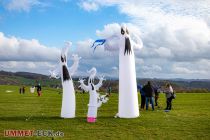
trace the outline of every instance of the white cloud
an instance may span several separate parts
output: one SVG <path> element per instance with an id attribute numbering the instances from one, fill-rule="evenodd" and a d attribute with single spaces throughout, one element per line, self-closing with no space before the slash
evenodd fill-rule
<path id="1" fill-rule="evenodd" d="M 43 8 L 44 7 L 48 6 L 48 4 L 43 2 L 39 0 L 10 0 L 2 2 L 3 5 L 7 10 L 12 11 L 17 11 L 21 12 L 21 11 L 25 12 L 29 12 L 32 8 L 38 6 Z"/>
<path id="2" fill-rule="evenodd" d="M 76 43 L 77 48 L 76 49 L 75 51 L 71 52 L 71 54 L 75 53 L 82 57 L 79 68 L 77 74 L 83 75 L 87 75 L 86 71 L 93 67 L 96 67 L 99 75 L 112 76 L 113 72 L 112 67 L 117 65 L 118 63 L 118 57 L 115 55 L 108 52 L 104 51 L 104 48 L 100 46 L 93 52 L 93 48 L 91 48 L 92 45 L 94 41 L 95 40 L 89 39 L 81 41 L 80 41 Z"/>
<path id="3" fill-rule="evenodd" d="M 196 75 L 197 74 L 204 75 L 208 76 L 205 78 L 209 78 L 210 66 L 210 60 L 203 59 L 198 61 L 197 61 L 194 63 L 190 64 L 187 62 L 181 62 L 174 64 L 173 63 L 172 70 L 172 71 L 178 74 L 192 74 Z"/>
<path id="4" fill-rule="evenodd" d="M 7 9 L 11 11 L 15 10 L 16 12 L 16 10 L 19 11 L 26 11 L 26 12 L 30 11 L 31 7 L 31 6 L 36 5 L 38 1 L 36 0 L 11 0 L 7 5 Z"/>
<path id="5" fill-rule="evenodd" d="M 14 36 L 10 37 L 5 36 L 1 31 L 0 33 L 0 61 L 57 61 L 60 51 L 60 49 L 47 47 L 39 43 L 39 41 L 35 39 L 29 40 L 19 38 L 15 37 Z"/>
<path id="6" fill-rule="evenodd" d="M 165 77 L 185 77 L 190 78 L 209 77 L 209 68 L 210 54 L 209 56 L 210 48 L 210 1 L 206 0 L 198 1 L 191 0 L 185 1 L 180 0 L 176 1 L 166 0 L 153 0 L 149 1 L 145 0 L 129 0 L 131 1 L 123 0 L 107 0 L 103 1 L 95 0 L 91 0 L 91 3 L 95 3 L 98 7 L 98 9 L 108 6 L 116 6 L 121 14 L 127 15 L 129 18 L 129 22 L 137 27 L 141 34 L 144 45 L 141 51 L 136 51 L 136 63 L 137 75 L 141 76 L 151 77 L 151 75 L 158 77 L 162 76 Z M 105 25 L 104 31 L 97 31 L 97 35 L 102 36 L 108 36 L 118 28 L 116 24 Z M 156 69 L 158 74 L 154 74 Z M 143 63 L 140 61 L 143 60 Z"/>
<path id="7" fill-rule="evenodd" d="M 117 71 L 118 71 L 118 67 L 115 66 L 111 68 L 112 70 Z"/>
<path id="8" fill-rule="evenodd" d="M 96 3 L 92 2 L 88 2 L 84 1 L 85 2 L 82 2 L 80 6 L 86 10 L 89 11 L 97 11 L 99 7 L 98 6 Z"/>
<path id="9" fill-rule="evenodd" d="M 60 52 L 60 49 L 56 48 L 51 48 L 40 44 L 38 40 L 34 39 L 29 40 L 15 37 L 14 36 L 10 37 L 5 36 L 1 31 L 0 34 L 0 70 L 13 71 L 13 72 L 20 71 L 26 71 L 30 72 L 48 74 L 48 70 L 53 69 L 57 66 L 58 61 Z"/>
<path id="10" fill-rule="evenodd" d="M 53 62 L 36 62 L 20 61 L 0 61 L 0 70 L 10 71 L 14 72 L 21 71 L 37 73 L 41 73 L 44 74 L 49 75 L 49 71 L 50 69 L 54 69 L 56 66 L 57 65 Z"/>
<path id="11" fill-rule="evenodd" d="M 158 72 L 162 70 L 163 69 L 159 66 L 157 65 L 154 65 L 150 66 L 142 66 L 143 71 L 146 72 L 152 72 L 150 71 L 154 72 Z"/>

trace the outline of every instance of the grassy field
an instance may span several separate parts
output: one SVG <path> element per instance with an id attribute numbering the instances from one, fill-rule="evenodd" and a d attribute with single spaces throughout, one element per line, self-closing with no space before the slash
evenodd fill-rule
<path id="1" fill-rule="evenodd" d="M 77 94 L 76 99 L 77 104 L 76 113 L 77 118 L 71 119 L 61 119 L 60 117 L 61 95 L 58 90 L 46 88 L 43 89 L 43 96 L 39 97 L 35 94 L 30 94 L 27 90 L 25 95 L 20 95 L 18 92 L 18 87 L 14 86 L 0 86 L 0 139 L 18 139 L 16 138 L 4 137 L 4 130 L 48 130 L 61 131 L 64 133 L 64 137 L 54 137 L 54 139 L 64 139 L 77 140 L 84 139 L 88 140 L 101 139 L 122 139 L 126 140 L 139 139 L 191 139 L 189 140 L 198 139 L 203 139 L 210 140 L 210 94 L 177 94 L 177 98 L 173 102 L 173 110 L 167 113 L 162 110 L 165 108 L 165 99 L 163 94 L 160 95 L 160 106 L 155 108 L 155 111 L 147 111 L 143 110 L 140 117 L 135 119 L 127 119 L 113 118 L 117 111 L 117 94 L 112 94 L 107 104 L 103 104 L 101 108 L 99 109 L 98 114 L 97 122 L 93 124 L 86 123 L 86 118 L 88 98 L 88 94 Z M 52 139 L 52 137 L 35 137 L 24 138 L 17 138 L 19 139 Z M 13 91 L 9 93 L 7 90 Z"/>

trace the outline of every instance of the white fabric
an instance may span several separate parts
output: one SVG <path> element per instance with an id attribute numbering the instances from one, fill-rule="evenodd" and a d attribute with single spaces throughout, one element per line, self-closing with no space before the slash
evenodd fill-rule
<path id="1" fill-rule="evenodd" d="M 105 78 L 101 77 L 99 79 L 99 83 L 96 85 L 95 86 L 93 82 L 97 71 L 95 70 L 97 69 L 93 68 L 87 73 L 91 73 L 90 74 L 88 81 L 88 85 L 87 87 L 84 83 L 84 80 L 80 79 L 79 82 L 80 82 L 80 86 L 79 87 L 88 92 L 89 92 L 89 99 L 88 110 L 87 117 L 92 117 L 96 118 L 97 117 L 97 113 L 98 107 L 100 107 L 102 103 L 106 103 L 108 99 L 107 100 L 104 96 L 100 96 L 98 92 L 97 94 L 97 90 L 102 86 L 102 83 L 104 79 Z"/>
<path id="2" fill-rule="evenodd" d="M 132 54 L 130 55 L 124 55 L 124 47 L 120 47 L 119 56 L 119 98 L 118 111 L 119 117 L 124 118 L 134 118 L 139 116 L 138 98 L 137 89 L 136 79 L 135 62 L 134 53 L 132 45 L 132 41 L 131 44 Z M 125 43 L 124 38 L 122 38 L 120 46 L 125 46 Z"/>
<path id="3" fill-rule="evenodd" d="M 67 55 L 68 49 L 71 45 L 71 42 L 67 42 L 67 46 L 62 49 L 61 56 L 66 58 L 66 62 L 62 62 L 60 59 L 60 68 L 50 72 L 52 78 L 57 78 L 61 77 L 61 80 L 63 88 L 62 100 L 61 115 L 62 118 L 74 118 L 75 116 L 76 106 L 75 92 L 73 82 L 73 80 L 71 79 L 64 81 L 63 80 L 63 69 L 62 71 L 63 66 L 66 66 L 68 69 L 68 70 L 70 77 L 74 74 L 77 69 L 79 64 L 80 57 L 77 56 L 79 55 L 73 55 L 73 60 L 74 62 L 70 69 L 68 68 L 67 63 Z"/>
<path id="4" fill-rule="evenodd" d="M 62 83 L 63 87 L 62 103 L 61 112 L 61 117 L 64 118 L 74 118 L 75 116 L 75 110 L 76 106 L 75 101 L 75 93 L 74 89 L 73 82 L 68 80 L 69 81 L 66 81 Z"/>
<path id="5" fill-rule="evenodd" d="M 30 89 L 30 93 L 34 93 L 35 91 L 35 87 L 31 87 Z"/>
<path id="6" fill-rule="evenodd" d="M 119 50 L 119 94 L 118 113 L 119 117 L 124 118 L 135 118 L 139 116 L 138 98 L 137 89 L 136 77 L 135 64 L 134 48 L 138 48 L 138 49 L 142 48 L 143 44 L 139 36 L 137 36 L 131 33 L 128 34 L 126 31 L 127 30 L 126 25 L 122 25 L 123 30 L 124 28 L 125 34 L 120 34 L 120 32 L 106 39 L 106 41 L 104 45 L 105 50 L 110 51 L 114 51 Z M 132 54 L 129 55 L 125 54 L 124 56 L 125 44 L 125 38 L 129 38 L 131 46 Z M 132 36 L 128 35 L 131 34 Z"/>

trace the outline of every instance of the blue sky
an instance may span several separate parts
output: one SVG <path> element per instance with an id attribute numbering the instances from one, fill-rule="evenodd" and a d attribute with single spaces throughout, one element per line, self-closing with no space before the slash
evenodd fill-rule
<path id="1" fill-rule="evenodd" d="M 106 7 L 96 12 L 89 12 L 82 10 L 82 8 L 78 6 L 78 1 L 74 1 L 68 2 L 56 1 L 52 3 L 48 3 L 46 7 L 39 9 L 35 7 L 31 8 L 30 12 L 18 11 L 9 11 L 1 6 L 2 20 L 1 18 L 0 27 L 1 31 L 8 35 L 18 36 L 22 38 L 29 39 L 33 38 L 37 39 L 44 44 L 48 46 L 57 46 L 55 47 L 63 46 L 63 41 L 67 40 L 71 40 L 73 42 L 89 38 L 96 38 L 95 33 L 96 29 L 101 29 L 105 25 L 114 22 L 126 22 L 128 17 L 125 15 L 118 12 L 116 7 L 112 6 L 110 7 Z"/>
<path id="2" fill-rule="evenodd" d="M 106 52 L 100 47 L 94 54 L 90 47 L 95 39 L 108 37 L 118 32 L 118 28 L 122 23 L 126 23 L 130 32 L 141 38 L 143 42 L 143 48 L 139 50 L 135 50 L 137 77 L 144 78 L 178 78 L 203 79 L 210 78 L 210 11 L 210 0 L 178 0 L 174 1 L 170 0 L 102 0 L 9 0 L 0 0 L 0 70 L 13 71 L 27 71 L 48 74 L 48 70 L 53 69 L 57 67 L 60 50 L 64 45 L 64 41 L 72 41 L 73 47 L 69 52 L 69 65 L 71 65 L 71 55 L 75 53 L 82 57 L 79 68 L 76 75 L 85 75 L 87 70 L 94 66 L 98 69 L 99 75 L 118 77 L 118 55 L 110 52 Z"/>

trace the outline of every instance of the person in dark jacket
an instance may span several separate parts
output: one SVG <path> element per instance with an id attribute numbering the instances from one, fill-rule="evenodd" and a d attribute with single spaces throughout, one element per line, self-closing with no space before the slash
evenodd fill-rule
<path id="1" fill-rule="evenodd" d="M 158 106 L 158 100 L 160 91 L 160 87 L 156 86 L 154 89 L 155 97 L 155 106 Z"/>
<path id="2" fill-rule="evenodd" d="M 148 83 L 144 86 L 142 90 L 145 92 L 146 100 L 146 110 L 148 110 L 149 102 L 149 100 L 152 106 L 152 110 L 154 110 L 154 106 L 153 95 L 154 91 L 150 81 L 148 81 Z"/>
<path id="3" fill-rule="evenodd" d="M 144 109 L 145 105 L 145 100 L 146 100 L 145 96 L 145 92 L 143 90 L 143 86 L 139 84 L 137 85 L 139 86 L 137 86 L 140 91 L 141 97 L 141 109 Z"/>
<path id="4" fill-rule="evenodd" d="M 38 96 L 41 96 L 41 87 L 40 83 L 35 87 L 37 88 L 37 92 Z"/>

